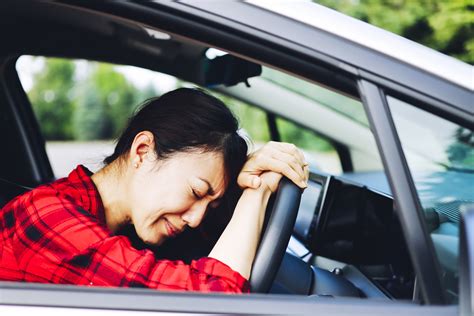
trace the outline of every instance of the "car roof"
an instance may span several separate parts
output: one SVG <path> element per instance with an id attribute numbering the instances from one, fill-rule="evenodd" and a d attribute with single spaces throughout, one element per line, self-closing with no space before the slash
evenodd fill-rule
<path id="1" fill-rule="evenodd" d="M 292 1 L 291 3 L 283 1 L 266 1 L 226 2 L 181 0 L 176 2 L 160 2 L 161 7 L 204 19 L 208 25 L 212 24 L 240 36 L 244 34 L 253 41 L 282 52 L 289 51 L 303 61 L 325 66 L 353 78 L 362 78 L 376 83 L 389 94 L 396 96 L 401 93 L 434 105 L 432 110 L 447 113 L 453 117 L 460 117 L 467 122 L 466 117 L 474 113 L 472 79 L 472 66 L 439 53 L 390 33 L 308 1 Z M 302 75 L 313 81 L 331 80 L 332 78 L 308 69 L 301 69 L 295 64 L 291 66 L 287 64 L 278 65 L 283 70 Z M 351 28 L 358 31 L 360 37 L 364 37 L 364 33 L 377 35 L 382 43 L 377 44 L 373 41 L 355 41 L 351 32 Z M 332 24 L 345 24 L 340 30 L 349 31 L 343 36 L 337 34 Z M 420 55 L 416 58 L 426 59 L 421 66 L 410 55 Z M 309 24 L 326 18 L 326 26 L 322 21 L 319 27 Z M 401 51 L 400 46 L 408 51 L 401 53 L 390 53 L 390 48 Z M 285 6 L 291 6 L 286 8 L 290 13 L 277 11 Z M 445 67 L 449 69 L 450 74 L 444 75 Z M 384 42 L 387 46 L 384 52 L 381 48 Z M 298 16 L 298 14 L 306 16 L 306 20 Z"/>
<path id="2" fill-rule="evenodd" d="M 474 89 L 473 67 L 461 61 L 438 52 L 432 49 L 390 32 L 338 12 L 318 4 L 307 1 L 296 1 L 292 2 L 280 1 L 249 0 L 248 3 L 304 23 L 325 31 L 395 59 L 432 74 L 470 90 Z"/>

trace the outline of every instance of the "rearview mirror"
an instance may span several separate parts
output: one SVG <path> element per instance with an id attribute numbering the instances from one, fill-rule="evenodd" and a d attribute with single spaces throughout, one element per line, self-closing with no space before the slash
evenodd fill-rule
<path id="1" fill-rule="evenodd" d="M 204 77 L 204 84 L 206 87 L 210 87 L 222 84 L 226 86 L 232 86 L 242 82 L 247 83 L 247 80 L 252 77 L 259 76 L 262 71 L 262 67 L 259 65 L 237 57 L 227 54 L 226 55 L 220 56 L 213 59 L 205 59 L 203 63 Z"/>

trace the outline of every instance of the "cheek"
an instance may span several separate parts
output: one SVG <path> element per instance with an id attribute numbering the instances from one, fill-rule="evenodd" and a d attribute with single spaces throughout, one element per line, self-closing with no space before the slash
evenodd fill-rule
<path id="1" fill-rule="evenodd" d="M 144 183 L 137 185 L 130 191 L 131 195 L 130 199 L 131 203 L 131 219 L 137 230 L 148 230 L 153 231 L 159 224 L 159 219 L 168 214 L 181 214 L 187 210 L 192 205 L 193 200 L 184 189 L 170 183 L 168 185 L 164 184 L 160 184 L 156 183 Z"/>
<path id="2" fill-rule="evenodd" d="M 128 189 L 128 195 L 127 197 L 130 210 L 130 219 L 136 230 L 138 235 L 143 239 L 147 230 L 149 230 L 153 223 L 159 216 L 160 211 L 162 207 L 159 203 L 160 199 L 156 197 L 158 193 L 155 187 L 141 181 L 133 182 Z"/>

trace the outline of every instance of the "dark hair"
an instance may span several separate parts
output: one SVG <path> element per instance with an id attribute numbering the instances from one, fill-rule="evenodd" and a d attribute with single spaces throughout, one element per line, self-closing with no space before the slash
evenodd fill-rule
<path id="1" fill-rule="evenodd" d="M 106 165 L 128 153 L 135 137 L 140 131 L 149 131 L 154 135 L 156 152 L 159 158 L 165 159 L 174 153 L 190 151 L 200 149 L 210 152 L 223 152 L 225 173 L 228 184 L 233 183 L 246 160 L 247 150 L 247 145 L 244 139 L 237 133 L 238 127 L 238 122 L 232 113 L 223 102 L 200 89 L 180 88 L 165 94 L 160 97 L 150 99 L 144 102 L 138 112 L 131 118 L 127 127 L 118 140 L 113 154 L 103 160 Z"/>

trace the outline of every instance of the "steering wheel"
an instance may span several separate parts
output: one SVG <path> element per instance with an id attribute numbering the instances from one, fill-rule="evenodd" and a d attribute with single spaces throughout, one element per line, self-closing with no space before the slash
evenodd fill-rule
<path id="1" fill-rule="evenodd" d="M 274 197 L 273 206 L 269 201 L 265 217 L 269 219 L 266 225 L 263 229 L 261 239 L 256 254 L 249 280 L 252 292 L 261 293 L 268 293 L 280 266 L 292 233 L 300 203 L 302 190 L 292 182 L 284 177 L 280 182 Z"/>

